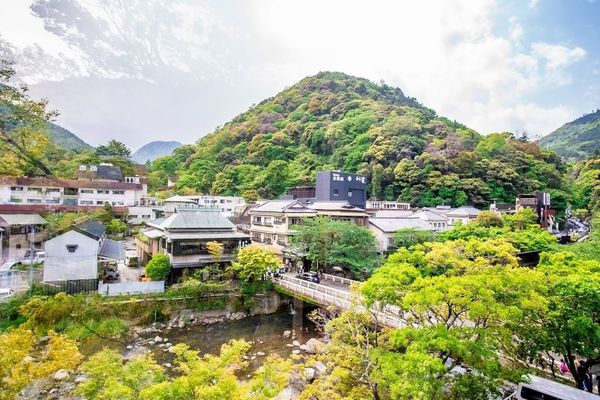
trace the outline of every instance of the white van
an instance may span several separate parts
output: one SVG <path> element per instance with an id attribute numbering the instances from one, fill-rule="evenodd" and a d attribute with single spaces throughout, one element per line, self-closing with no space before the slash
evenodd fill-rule
<path id="1" fill-rule="evenodd" d="M 600 396 L 566 385 L 550 380 L 535 376 L 529 376 L 531 382 L 525 383 L 520 383 L 515 393 L 505 400 L 600 400 Z"/>

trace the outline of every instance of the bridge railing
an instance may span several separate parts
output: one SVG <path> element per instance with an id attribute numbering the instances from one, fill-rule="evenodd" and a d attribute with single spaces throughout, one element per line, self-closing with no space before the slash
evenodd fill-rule
<path id="1" fill-rule="evenodd" d="M 359 283 L 358 281 L 352 280 L 347 278 L 341 277 L 335 275 L 327 274 L 323 274 L 323 278 L 330 281 L 344 284 L 349 286 L 353 283 Z"/>
<path id="2" fill-rule="evenodd" d="M 341 308 L 349 308 L 351 303 L 346 296 L 341 297 L 336 294 L 327 293 L 326 291 L 316 289 L 307 285 L 300 284 L 289 279 L 275 278 L 273 280 L 275 283 L 287 288 L 297 294 L 305 296 L 321 304 L 332 305 Z"/>
<path id="3" fill-rule="evenodd" d="M 335 296 L 344 300 L 350 302 L 352 297 L 350 293 L 346 291 L 333 288 L 311 282 L 303 280 L 289 276 L 283 275 L 278 278 L 274 279 L 277 283 L 284 281 L 290 282 L 297 286 L 308 288 L 320 293 L 324 293 L 328 295 Z"/>

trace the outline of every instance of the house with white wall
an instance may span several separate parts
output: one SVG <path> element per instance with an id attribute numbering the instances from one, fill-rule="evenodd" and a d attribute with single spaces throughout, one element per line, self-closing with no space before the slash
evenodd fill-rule
<path id="1" fill-rule="evenodd" d="M 430 224 L 416 217 L 407 217 L 403 218 L 369 218 L 369 229 L 375 236 L 377 243 L 378 252 L 382 255 L 396 247 L 395 237 L 395 233 L 404 229 L 409 229 L 429 231 L 433 231 L 434 229 Z"/>

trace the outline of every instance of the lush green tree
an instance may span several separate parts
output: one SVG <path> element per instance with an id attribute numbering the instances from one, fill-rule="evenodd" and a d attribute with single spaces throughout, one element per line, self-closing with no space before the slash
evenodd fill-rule
<path id="1" fill-rule="evenodd" d="M 280 260 L 273 251 L 257 245 L 250 245 L 242 248 L 238 251 L 235 261 L 231 264 L 230 268 L 238 277 L 244 281 L 249 282 L 260 279 L 266 274 L 268 270 L 274 270 L 282 264 Z"/>
<path id="2" fill-rule="evenodd" d="M 504 223 L 503 219 L 495 213 L 491 211 L 483 211 L 475 218 L 474 223 L 482 227 L 488 228 L 493 227 L 503 227 Z"/>
<path id="3" fill-rule="evenodd" d="M 106 145 L 101 145 L 96 148 L 96 154 L 100 156 L 110 156 L 123 158 L 127 158 L 131 156 L 131 151 L 124 143 L 119 141 L 115 139 L 110 139 Z"/>
<path id="4" fill-rule="evenodd" d="M 252 189 L 243 192 L 242 195 L 246 203 L 256 203 L 259 199 L 260 201 L 260 196 L 256 190 Z"/>
<path id="5" fill-rule="evenodd" d="M 47 153 L 49 146 L 49 138 L 43 131 L 46 123 L 58 113 L 52 111 L 47 111 L 47 100 L 34 101 L 28 95 L 28 89 L 26 85 L 14 86 L 10 84 L 10 80 L 14 77 L 15 73 L 12 63 L 0 58 L 0 154 L 2 158 L 0 165 L 0 174 L 13 176 L 36 175 L 48 175 L 52 173 L 48 164 Z"/>
<path id="6" fill-rule="evenodd" d="M 407 228 L 399 230 L 394 233 L 394 239 L 396 247 L 409 247 L 413 245 L 422 243 L 427 242 L 431 242 L 436 241 L 437 234 L 434 232 L 421 229 Z"/>
<path id="7" fill-rule="evenodd" d="M 122 220 L 117 218 L 113 218 L 107 225 L 106 227 L 107 233 L 111 234 L 112 235 L 124 235 L 127 233 L 128 229 L 127 224 L 122 221 Z"/>
<path id="8" fill-rule="evenodd" d="M 309 259 L 313 262 L 315 267 L 324 268 L 340 267 L 351 273 L 357 278 L 366 278 L 379 263 L 375 239 L 372 233 L 367 229 L 345 221 L 337 221 L 324 217 L 318 217 L 311 219 L 305 220 L 304 224 L 297 227 L 298 234 L 293 237 L 294 245 L 305 250 Z"/>
<path id="9" fill-rule="evenodd" d="M 90 357 L 81 367 L 81 371 L 87 374 L 88 378 L 77 386 L 75 393 L 87 399 L 116 399 L 133 400 L 139 398 L 140 392 L 167 379 L 162 367 L 156 363 L 151 356 L 139 356 L 125 362 L 119 352 L 106 348 Z"/>
<path id="10" fill-rule="evenodd" d="M 146 273 L 152 280 L 157 281 L 164 280 L 170 273 L 172 268 L 169 259 L 166 255 L 162 254 L 157 254 L 148 262 L 145 268 Z"/>

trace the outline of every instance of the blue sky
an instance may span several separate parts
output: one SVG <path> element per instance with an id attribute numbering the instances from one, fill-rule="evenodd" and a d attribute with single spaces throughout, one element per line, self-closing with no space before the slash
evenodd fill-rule
<path id="1" fill-rule="evenodd" d="M 482 133 L 527 130 L 532 137 L 544 135 L 576 117 L 600 107 L 600 0 L 432 0 L 410 1 L 380 0 L 246 0 L 242 1 L 198 0 L 26 0 L 5 4 L 0 15 L 0 55 L 16 60 L 20 80 L 31 85 L 33 95 L 47 97 L 51 106 L 61 112 L 57 122 L 95 146 L 115 136 L 135 149 L 152 140 L 176 140 L 190 144 L 241 112 L 308 75 L 325 70 L 340 71 L 397 86 L 444 116 L 458 120 Z"/>

